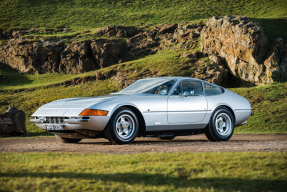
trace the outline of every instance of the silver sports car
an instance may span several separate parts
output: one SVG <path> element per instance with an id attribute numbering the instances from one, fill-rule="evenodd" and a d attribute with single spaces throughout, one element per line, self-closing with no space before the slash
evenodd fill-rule
<path id="1" fill-rule="evenodd" d="M 247 119 L 253 114 L 250 103 L 244 98 L 222 87 L 198 79 L 181 77 L 160 77 L 143 79 L 137 81 L 119 92 L 110 94 L 105 96 L 92 97 L 70 98 L 55 101 L 42 106 L 31 116 L 34 118 L 29 121 L 34 123 L 39 127 L 52 133 L 62 142 L 69 143 L 75 143 L 84 138 L 106 138 L 113 144 L 127 144 L 133 142 L 136 137 L 156 137 L 163 139 L 170 140 L 177 136 L 183 136 L 204 133 L 210 141 L 226 141 L 230 139 L 234 131 L 234 127 L 247 123 Z"/>

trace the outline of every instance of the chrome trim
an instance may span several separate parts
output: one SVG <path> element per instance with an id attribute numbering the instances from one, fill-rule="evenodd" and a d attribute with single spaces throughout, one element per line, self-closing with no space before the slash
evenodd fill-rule
<path id="1" fill-rule="evenodd" d="M 248 123 L 246 122 L 248 121 L 244 121 L 244 122 L 238 125 L 235 126 L 242 126 Z"/>
<path id="2" fill-rule="evenodd" d="M 64 122 L 70 124 L 76 124 L 85 123 L 89 122 L 90 119 L 64 119 Z"/>
<path id="3" fill-rule="evenodd" d="M 33 123 L 39 124 L 43 124 L 43 119 L 29 119 L 30 122 Z"/>

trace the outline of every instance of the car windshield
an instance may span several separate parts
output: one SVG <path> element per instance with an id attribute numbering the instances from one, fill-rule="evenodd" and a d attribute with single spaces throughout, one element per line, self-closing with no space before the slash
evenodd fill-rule
<path id="1" fill-rule="evenodd" d="M 164 79 L 142 79 L 144 80 L 139 80 L 127 87 L 118 93 L 146 93 L 151 94 L 166 95 L 169 93 L 170 89 L 175 81 L 176 80 Z"/>

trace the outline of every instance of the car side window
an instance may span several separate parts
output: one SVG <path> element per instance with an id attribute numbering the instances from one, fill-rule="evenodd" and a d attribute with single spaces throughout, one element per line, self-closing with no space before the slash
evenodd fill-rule
<path id="1" fill-rule="evenodd" d="M 182 94 L 182 86 L 181 81 L 175 89 L 173 93 L 172 92 L 172 96 L 181 96 Z"/>
<path id="2" fill-rule="evenodd" d="M 183 80 L 182 83 L 183 93 L 187 92 L 188 94 L 188 96 L 198 96 L 203 95 L 203 92 L 202 83 L 199 81 Z"/>
<path id="3" fill-rule="evenodd" d="M 216 87 L 210 84 L 204 83 L 205 93 L 206 96 L 218 95 L 222 94 L 222 90 L 218 87 Z"/>
<path id="4" fill-rule="evenodd" d="M 171 88 L 175 81 L 176 80 L 173 80 L 166 82 L 158 86 L 152 88 L 144 92 L 150 94 L 166 95 L 168 94 Z"/>

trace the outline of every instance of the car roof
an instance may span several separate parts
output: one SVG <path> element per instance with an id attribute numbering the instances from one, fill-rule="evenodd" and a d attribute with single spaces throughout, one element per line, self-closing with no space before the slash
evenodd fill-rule
<path id="1" fill-rule="evenodd" d="M 171 77 L 160 77 L 146 78 L 145 78 L 141 80 L 148 79 L 173 79 L 180 80 L 187 79 L 199 81 L 204 81 L 199 79 L 188 77 L 179 77 L 173 76 Z"/>
<path id="2" fill-rule="evenodd" d="M 148 78 L 138 79 L 140 80 L 155 79 L 169 79 L 173 80 L 171 79 L 179 80 L 183 80 L 185 79 L 197 81 L 206 82 L 206 83 L 214 85 L 218 87 L 222 87 L 213 83 L 208 82 L 203 80 L 198 79 L 189 77 L 180 77 L 172 76 L 170 77 L 158 77 Z"/>

